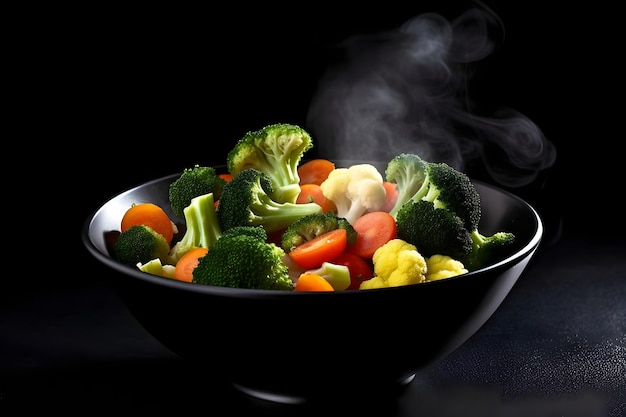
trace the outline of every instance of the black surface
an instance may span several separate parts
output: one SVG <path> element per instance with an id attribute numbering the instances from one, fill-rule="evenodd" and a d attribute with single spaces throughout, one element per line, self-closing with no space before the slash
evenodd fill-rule
<path id="1" fill-rule="evenodd" d="M 76 416 L 88 410 L 90 415 L 106 415 L 120 410 L 158 415 L 204 410 L 208 415 L 313 415 L 317 412 L 342 409 L 378 416 L 563 416 L 622 416 L 626 411 L 626 316 L 625 245 L 594 245 L 583 239 L 563 241 L 542 249 L 505 301 L 483 328 L 450 356 L 420 373 L 395 400 L 382 400 L 374 392 L 367 396 L 373 402 L 365 404 L 347 400 L 345 405 L 276 406 L 250 399 L 222 381 L 212 379 L 210 374 L 178 359 L 143 330 L 107 286 L 91 279 L 75 287 L 31 295 L 20 302 L 18 307 L 0 317 L 1 366 L 0 407 L 10 407 L 18 416 L 45 403 L 47 410 Z M 396 350 L 410 350 L 410 346 L 390 347 L 390 355 Z M 416 343 L 428 343 L 419 339 L 418 322 L 415 329 Z"/>
<path id="2" fill-rule="evenodd" d="M 30 89 L 22 97 L 34 111 L 25 126 L 43 128 L 37 183 L 56 196 L 45 199 L 52 211 L 32 217 L 58 216 L 57 226 L 8 221 L 12 236 L 24 236 L 23 230 L 53 238 L 55 251 L 46 246 L 36 262 L 21 250 L 29 240 L 10 246 L 27 272 L 6 274 L 0 294 L 0 415 L 23 415 L 39 406 L 69 415 L 106 415 L 123 411 L 167 415 L 205 409 L 207 415 L 300 415 L 328 410 L 323 404 L 304 410 L 277 410 L 247 400 L 228 386 L 203 374 L 198 379 L 193 364 L 184 364 L 143 331 L 107 286 L 103 270 L 81 247 L 80 232 L 84 219 L 108 197 L 149 179 L 177 172 L 193 163 L 222 164 L 227 150 L 243 132 L 274 122 L 304 123 L 310 99 L 330 57 L 326 46 L 355 33 L 373 33 L 395 27 L 421 12 L 442 9 L 452 15 L 472 2 L 425 2 L 413 5 L 386 3 L 384 7 L 340 11 L 320 6 L 296 10 L 265 6 L 254 9 L 233 6 L 225 10 L 119 9 L 83 10 L 36 17 L 19 61 Z M 619 150 L 622 118 L 611 100 L 622 77 L 613 61 L 619 50 L 611 17 L 620 13 L 599 1 L 588 7 L 547 8 L 543 3 L 531 0 L 491 6 L 506 26 L 506 40 L 482 68 L 475 83 L 481 101 L 518 110 L 537 123 L 559 152 L 555 163 L 528 186 L 512 190 L 534 204 L 546 222 L 546 239 L 536 258 L 492 319 L 471 339 L 448 358 L 417 376 L 397 401 L 345 405 L 346 412 L 385 416 L 621 416 L 625 414 L 626 334 L 626 247 L 621 210 L 614 200 L 624 178 Z M 20 147 L 27 141 L 16 140 L 16 158 L 30 159 L 33 149 Z M 280 56 L 286 65 L 258 65 L 267 54 Z M 25 181 L 8 181 L 24 188 Z"/>

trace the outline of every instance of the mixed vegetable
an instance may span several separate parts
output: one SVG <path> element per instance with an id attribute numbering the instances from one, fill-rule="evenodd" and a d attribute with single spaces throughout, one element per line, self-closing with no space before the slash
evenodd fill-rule
<path id="1" fill-rule="evenodd" d="M 151 274 L 196 284 L 255 289 L 294 291 L 332 291 L 361 290 L 417 284 L 457 276 L 482 267 L 503 255 L 515 240 L 513 233 L 502 231 L 489 236 L 479 233 L 478 226 L 481 215 L 479 195 L 467 175 L 443 163 L 426 162 L 414 154 L 402 153 L 389 161 L 384 174 L 368 162 L 338 168 L 328 159 L 303 160 L 304 154 L 314 145 L 311 136 L 301 127 L 285 123 L 271 125 L 245 134 L 227 155 L 227 173 L 218 173 L 214 168 L 197 165 L 184 170 L 169 187 L 169 201 L 174 215 L 185 219 L 185 229 L 181 232 L 163 209 L 150 202 L 138 202 L 130 206 L 120 222 L 120 234 L 112 250 L 119 261 Z"/>

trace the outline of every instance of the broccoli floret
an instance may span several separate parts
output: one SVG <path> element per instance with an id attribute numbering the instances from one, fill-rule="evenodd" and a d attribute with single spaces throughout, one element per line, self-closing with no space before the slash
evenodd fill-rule
<path id="1" fill-rule="evenodd" d="M 262 171 L 252 168 L 248 168 L 236 174 L 224 187 L 216 213 L 222 232 L 237 226 L 262 226 L 269 233 L 282 229 L 286 229 L 291 223 L 304 216 L 322 212 L 321 207 L 315 203 L 308 203 L 300 204 L 284 202 L 278 202 L 271 197 L 273 189 L 270 177 Z"/>
<path id="2" fill-rule="evenodd" d="M 423 200 L 432 202 L 436 208 L 441 208 L 449 210 L 461 219 L 467 229 L 471 231 L 476 228 L 481 216 L 480 196 L 470 179 L 465 173 L 459 171 L 444 163 L 428 163 L 426 167 L 426 174 L 422 185 L 418 191 L 413 195 L 412 200 Z"/>
<path id="3" fill-rule="evenodd" d="M 353 227 L 345 218 L 339 217 L 334 212 L 327 212 L 325 213 L 317 213 L 304 216 L 290 224 L 281 237 L 281 247 L 288 253 L 296 247 L 317 237 L 327 232 L 340 228 L 345 229 L 347 233 L 348 244 L 354 244 L 357 237 L 357 232 Z"/>
<path id="4" fill-rule="evenodd" d="M 470 253 L 461 259 L 466 268 L 470 270 L 475 270 L 484 266 L 494 260 L 503 257 L 510 249 L 515 240 L 515 236 L 513 233 L 501 231 L 488 236 L 483 235 L 476 229 L 471 232 L 472 245 L 472 249 Z"/>
<path id="5" fill-rule="evenodd" d="M 491 239 L 484 236 L 477 230 L 481 215 L 480 196 L 468 176 L 444 163 L 427 163 L 424 171 L 425 175 L 421 186 L 409 200 L 400 206 L 396 215 L 397 233 L 398 237 L 414 245 L 423 256 L 446 255 L 463 262 L 466 268 L 474 270 L 493 260 L 497 253 L 512 243 L 514 237 L 512 233 L 500 232 Z"/>
<path id="6" fill-rule="evenodd" d="M 421 159 L 418 155 L 406 153 L 402 153 L 391 159 L 386 167 L 385 174 L 386 181 L 394 183 L 398 192 L 398 196 L 396 201 L 389 213 L 395 218 L 400 207 L 415 195 L 421 187 L 426 176 L 426 172 L 427 162 Z"/>
<path id="7" fill-rule="evenodd" d="M 299 177 L 297 169 L 299 163 L 305 152 L 314 146 L 310 134 L 300 127 L 296 125 L 282 123 L 269 125 L 259 130 L 249 132 L 236 143 L 227 156 L 227 169 L 233 176 L 249 167 L 262 171 L 270 177 L 273 189 L 271 193 L 273 199 L 278 202 L 295 203 L 300 192 Z"/>
<path id="8" fill-rule="evenodd" d="M 183 209 L 186 228 L 183 237 L 172 248 L 170 252 L 171 258 L 176 261 L 191 249 L 199 247 L 211 248 L 215 242 L 219 239 L 222 233 L 219 224 L 214 204 L 214 197 L 213 193 L 207 193 L 193 198 L 188 206 Z"/>
<path id="9" fill-rule="evenodd" d="M 257 234 L 249 228 L 234 227 L 224 234 L 212 247 L 205 256 L 199 259 L 199 263 L 193 272 L 192 283 L 226 287 L 255 289 L 292 291 L 294 287 L 287 265 L 283 262 L 284 252 L 280 247 L 273 243 L 268 243 Z"/>
<path id="10" fill-rule="evenodd" d="M 136 225 L 120 233 L 114 245 L 113 250 L 117 260 L 124 264 L 131 266 L 135 266 L 147 263 L 157 258 L 164 264 L 171 264 L 171 258 L 169 254 L 170 246 L 165 237 L 147 225 Z"/>
<path id="11" fill-rule="evenodd" d="M 451 211 L 443 208 L 436 208 L 433 202 L 422 200 L 416 200 L 411 199 L 401 206 L 396 216 L 397 232 L 397 237 L 414 245 L 423 256 L 428 257 L 437 254 L 447 255 L 456 259 L 466 256 L 472 250 L 472 242 L 471 237 L 462 220 Z"/>
<path id="12" fill-rule="evenodd" d="M 180 176 L 169 185 L 169 203 L 174 214 L 180 218 L 184 217 L 184 210 L 191 202 L 192 198 L 212 192 L 215 200 L 220 198 L 222 190 L 226 182 L 223 178 L 221 178 L 214 168 L 210 167 L 196 165 L 191 168 L 184 169 Z"/>
<path id="13" fill-rule="evenodd" d="M 234 235 L 240 235 L 245 234 L 250 236 L 255 237 L 263 241 L 267 241 L 268 236 L 266 230 L 261 226 L 237 226 L 227 230 L 222 233 L 222 237 L 226 237 Z"/>

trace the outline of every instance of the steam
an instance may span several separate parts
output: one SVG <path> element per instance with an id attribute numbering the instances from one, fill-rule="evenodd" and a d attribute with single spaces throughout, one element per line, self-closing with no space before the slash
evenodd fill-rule
<path id="1" fill-rule="evenodd" d="M 343 58 L 333 67 L 328 68 L 320 81 L 307 116 L 307 125 L 316 138 L 316 146 L 320 154 L 330 158 L 387 161 L 401 152 L 414 153 L 429 161 L 445 162 L 463 171 L 469 160 L 480 159 L 491 177 L 501 184 L 512 187 L 525 185 L 533 181 L 540 172 L 554 163 L 556 156 L 555 148 L 531 120 L 513 109 L 499 109 L 490 115 L 472 114 L 473 105 L 466 90 L 470 64 L 485 58 L 494 51 L 496 44 L 490 37 L 490 31 L 500 23 L 493 14 L 474 7 L 451 22 L 437 13 L 425 13 L 413 18 L 395 30 L 373 35 L 358 35 L 336 45 Z"/>

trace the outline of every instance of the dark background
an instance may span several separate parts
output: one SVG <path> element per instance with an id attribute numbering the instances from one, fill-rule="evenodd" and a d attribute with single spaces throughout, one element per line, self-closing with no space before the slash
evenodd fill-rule
<path id="1" fill-rule="evenodd" d="M 461 1 L 426 1 L 344 9 L 325 6 L 282 7 L 269 5 L 226 8 L 222 11 L 160 8 L 108 10 L 91 10 L 54 28 L 52 40 L 40 39 L 52 52 L 55 78 L 47 79 L 51 108 L 62 108 L 53 126 L 73 143 L 66 152 L 71 162 L 56 164 L 55 169 L 85 172 L 76 184 L 79 191 L 66 190 L 75 202 L 69 215 L 77 252 L 86 257 L 77 238 L 84 219 L 108 197 L 147 180 L 173 173 L 195 164 L 223 164 L 229 148 L 246 132 L 276 122 L 295 123 L 307 128 L 306 115 L 320 78 L 336 57 L 332 46 L 356 34 L 376 34 L 393 29 L 421 13 L 434 11 L 452 19 L 471 7 L 489 8 L 501 20 L 504 35 L 498 34 L 497 48 L 487 58 L 475 64 L 470 91 L 475 102 L 515 109 L 534 121 L 557 151 L 556 163 L 542 171 L 534 183 L 510 190 L 532 202 L 544 217 L 550 241 L 564 233 L 573 233 L 594 241 L 622 239 L 623 223 L 613 197 L 623 175 L 619 172 L 619 131 L 615 88 L 621 81 L 615 64 L 616 44 L 610 16 L 614 13 L 599 3 L 589 8 L 547 8 L 537 1 L 496 3 Z M 495 183 L 479 169 L 468 168 L 469 175 Z M 315 148 L 307 156 L 315 156 Z"/>
<path id="2" fill-rule="evenodd" d="M 479 67 L 472 82 L 473 97 L 481 102 L 516 109 L 536 123 L 557 150 L 557 160 L 532 183 L 512 191 L 533 203 L 547 223 L 542 252 L 554 248 L 556 262 L 568 265 L 570 248 L 578 263 L 621 265 L 620 248 L 626 246 L 620 197 L 623 192 L 620 150 L 623 140 L 618 89 L 623 83 L 618 58 L 623 48 L 616 37 L 617 26 L 612 23 L 617 11 L 598 2 L 580 7 L 546 7 L 544 2 L 534 0 L 506 2 L 395 2 L 339 8 L 333 5 L 247 6 L 236 4 L 195 10 L 172 6 L 79 8 L 38 12 L 31 30 L 21 29 L 29 38 L 16 63 L 25 70 L 27 88 L 19 101 L 29 103 L 22 129 L 39 137 L 37 184 L 43 184 L 49 194 L 46 201 L 59 222 L 32 230 L 52 237 L 37 268 L 22 260 L 27 272 L 3 279 L 0 311 L 11 313 L 46 295 L 64 291 L 75 294 L 106 282 L 106 269 L 94 261 L 83 247 L 79 235 L 87 217 L 112 195 L 148 180 L 176 172 L 195 164 L 223 164 L 228 150 L 244 133 L 278 121 L 306 126 L 306 115 L 318 81 L 334 57 L 331 46 L 355 34 L 374 34 L 394 28 L 420 13 L 434 11 L 453 18 L 471 6 L 489 7 L 501 20 L 506 32 L 503 42 Z M 41 314 L 61 314 L 67 306 L 43 303 Z M 88 298 L 82 299 L 88 318 L 99 320 L 97 305 L 91 312 Z M 16 341 L 23 335 L 12 326 L 6 337 Z M 468 174 L 490 181 L 477 166 Z M 74 344 L 91 343 L 81 339 L 82 330 L 76 329 Z M 18 236 L 24 226 L 18 222 L 8 227 Z M 21 156 L 33 153 L 16 140 Z M 143 344 L 130 351 L 141 357 Z M 36 353 L 24 360 L 37 364 Z M 46 389 L 48 383 L 39 379 L 40 389 Z M 113 316 L 115 324 L 128 318 Z M 126 355 L 122 348 L 113 354 Z M 599 278 L 591 271 L 589 279 Z"/>

